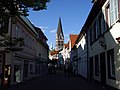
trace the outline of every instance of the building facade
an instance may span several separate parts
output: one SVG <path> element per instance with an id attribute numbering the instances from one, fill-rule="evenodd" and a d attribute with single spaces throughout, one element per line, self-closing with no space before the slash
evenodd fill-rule
<path id="1" fill-rule="evenodd" d="M 67 63 L 71 62 L 70 61 L 69 48 L 69 42 L 66 44 L 64 44 L 62 52 L 63 57 L 64 61 L 64 64 Z"/>
<path id="2" fill-rule="evenodd" d="M 120 10 L 120 0 L 93 0 L 94 5 L 93 6 L 87 19 L 84 25 L 85 29 L 86 28 L 87 33 L 87 37 L 88 55 L 88 77 L 90 81 L 94 81 L 99 82 L 103 85 L 105 86 L 107 85 L 115 88 L 120 89 L 120 79 L 119 74 L 120 76 L 120 71 L 119 69 L 120 65 L 119 61 L 120 57 L 119 51 L 120 47 L 118 41 L 116 40 L 120 35 L 119 31 L 120 27 L 120 14 L 119 16 Z"/>
<path id="3" fill-rule="evenodd" d="M 2 69 L 2 74 L 1 85 L 4 86 L 6 84 L 10 85 L 19 83 L 24 81 L 35 77 L 36 76 L 43 74 L 45 71 L 46 73 L 47 67 L 46 69 L 47 64 L 46 63 L 48 59 L 48 52 L 49 48 L 46 42 L 47 40 L 47 39 L 42 32 L 41 35 L 43 35 L 43 37 L 40 37 L 39 33 L 37 32 L 35 27 L 34 27 L 26 17 L 21 16 L 19 17 L 15 17 L 14 20 L 15 21 L 13 24 L 13 17 L 11 20 L 11 18 L 9 19 L 8 32 L 8 33 L 6 34 L 11 35 L 12 39 L 14 37 L 18 38 L 21 37 L 24 39 L 24 44 L 26 44 L 22 47 L 23 49 L 23 50 L 15 52 L 6 53 L 4 50 L 4 48 L 2 49 L 1 47 L 1 55 L 0 53 L 2 60 L 3 58 Z"/>
<path id="4" fill-rule="evenodd" d="M 85 78 L 85 79 L 89 78 L 87 76 L 87 46 L 86 33 L 84 29 L 84 27 L 79 34 L 75 44 L 76 44 L 77 52 L 77 70 L 78 68 L 77 72 L 78 70 L 78 75 L 79 75 Z"/>
<path id="5" fill-rule="evenodd" d="M 70 34 L 69 48 L 70 60 L 70 66 L 71 64 L 73 74 L 76 75 L 78 74 L 78 71 L 77 66 L 78 68 L 77 62 L 78 64 L 77 55 L 77 49 L 75 43 L 78 36 L 77 34 Z"/>

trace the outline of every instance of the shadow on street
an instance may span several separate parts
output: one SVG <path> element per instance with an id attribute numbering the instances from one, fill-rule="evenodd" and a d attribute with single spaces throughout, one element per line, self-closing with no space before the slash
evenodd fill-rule
<path id="1" fill-rule="evenodd" d="M 62 70 L 58 70 L 57 69 L 56 74 L 47 74 L 41 77 L 38 77 L 34 79 L 20 83 L 20 84 L 10 86 L 7 90 L 108 90 L 104 88 L 103 88 L 100 86 L 87 81 L 88 80 L 86 80 L 82 78 L 77 76 L 73 76 L 69 75 L 70 76 L 65 75 L 63 71 Z"/>

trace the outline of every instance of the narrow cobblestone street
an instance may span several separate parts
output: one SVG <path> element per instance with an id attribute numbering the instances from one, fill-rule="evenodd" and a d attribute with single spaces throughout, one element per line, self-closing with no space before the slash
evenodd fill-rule
<path id="1" fill-rule="evenodd" d="M 94 84 L 85 80 L 84 79 L 79 77 L 67 76 L 65 77 L 64 73 L 62 72 L 64 71 L 57 71 L 57 73 L 55 74 L 51 74 L 36 78 L 32 80 L 30 80 L 26 82 L 16 85 L 14 85 L 8 88 L 7 90 L 108 90 L 104 88 L 102 88 L 102 86 Z"/>

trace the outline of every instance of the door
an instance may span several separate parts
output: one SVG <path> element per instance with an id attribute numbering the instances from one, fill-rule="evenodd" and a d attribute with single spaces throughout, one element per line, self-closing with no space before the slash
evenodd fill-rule
<path id="1" fill-rule="evenodd" d="M 101 80 L 101 84 L 104 86 L 106 83 L 106 63 L 105 56 L 105 52 L 104 52 L 100 54 L 100 68 Z"/>
<path id="2" fill-rule="evenodd" d="M 90 80 L 92 83 L 93 80 L 93 76 L 94 78 L 93 74 L 94 76 L 93 71 L 93 57 L 90 57 Z"/>

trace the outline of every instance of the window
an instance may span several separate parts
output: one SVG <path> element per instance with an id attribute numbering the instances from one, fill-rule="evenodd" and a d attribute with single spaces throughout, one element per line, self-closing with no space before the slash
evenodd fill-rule
<path id="1" fill-rule="evenodd" d="M 99 76 L 99 59 L 98 55 L 95 55 L 95 76 Z"/>
<path id="2" fill-rule="evenodd" d="M 20 28 L 17 24 L 16 26 L 16 38 L 20 37 L 19 36 Z"/>
<path id="3" fill-rule="evenodd" d="M 97 39 L 97 30 L 96 32 L 97 28 L 96 25 L 97 27 L 96 22 L 94 22 L 94 38 Z"/>
<path id="4" fill-rule="evenodd" d="M 97 32 L 96 30 L 97 35 L 96 33 L 97 39 L 100 35 L 99 24 L 99 19 L 97 17 L 96 22 L 96 28 Z"/>
<path id="5" fill-rule="evenodd" d="M 109 25 L 110 21 L 109 22 L 110 19 L 109 12 L 110 14 L 109 10 L 110 11 L 109 3 L 106 5 L 105 12 L 106 24 L 106 30 L 108 30 L 110 23 Z"/>
<path id="6" fill-rule="evenodd" d="M 114 49 L 110 49 L 112 50 L 108 50 L 107 53 L 107 62 L 108 66 L 107 64 L 108 68 L 108 78 L 113 79 L 115 79 L 115 66 L 114 53 Z"/>
<path id="7" fill-rule="evenodd" d="M 4 34 L 8 33 L 8 26 L 9 22 L 7 21 L 9 21 L 9 17 L 6 15 L 0 15 L 0 33 L 6 33 Z"/>
<path id="8" fill-rule="evenodd" d="M 103 10 L 102 13 L 102 35 L 106 30 L 106 25 L 105 14 L 105 10 Z"/>
<path id="9" fill-rule="evenodd" d="M 91 27 L 92 33 L 92 42 L 94 42 L 95 38 L 95 36 L 94 38 L 95 34 L 93 26 Z"/>
<path id="10" fill-rule="evenodd" d="M 95 39 L 95 35 L 93 34 L 95 34 L 93 26 L 90 28 L 90 44 L 92 44 L 93 43 Z"/>
<path id="11" fill-rule="evenodd" d="M 21 82 L 21 65 L 14 65 L 14 81 L 17 82 Z"/>
<path id="12" fill-rule="evenodd" d="M 110 0 L 110 25 L 113 25 L 118 19 L 118 0 Z"/>
<path id="13" fill-rule="evenodd" d="M 98 20 L 99 24 L 98 35 L 100 36 L 102 32 L 101 33 L 102 29 L 102 14 L 100 14 L 98 18 L 99 22 Z"/>
<path id="14" fill-rule="evenodd" d="M 92 29 L 90 27 L 90 34 L 89 32 L 90 36 L 90 46 L 92 43 Z"/>

